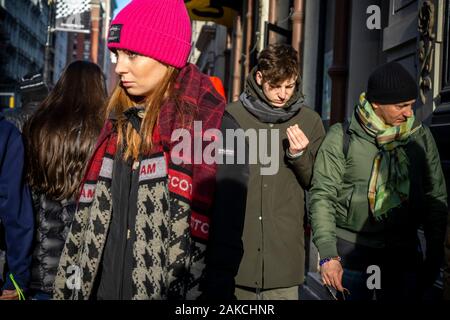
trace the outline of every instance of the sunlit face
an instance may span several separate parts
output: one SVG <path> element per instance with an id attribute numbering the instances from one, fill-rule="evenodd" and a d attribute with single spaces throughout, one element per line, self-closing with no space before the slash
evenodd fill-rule
<path id="1" fill-rule="evenodd" d="M 147 56 L 143 56 L 127 50 L 119 50 L 116 51 L 117 63 L 114 71 L 119 75 L 122 87 L 126 90 L 129 95 L 136 96 L 141 96 L 145 97 L 151 94 L 155 88 L 157 88 L 161 81 L 164 77 L 169 67 Z"/>
<path id="2" fill-rule="evenodd" d="M 402 102 L 394 104 L 382 105 L 383 104 L 372 103 L 373 108 L 375 112 L 387 125 L 396 126 L 400 125 L 405 122 L 406 122 L 408 118 L 413 116 L 413 106 L 416 100 L 409 100 L 411 101 Z"/>
<path id="3" fill-rule="evenodd" d="M 256 81 L 258 85 L 262 87 L 263 92 L 265 96 L 274 107 L 280 108 L 284 107 L 287 102 L 291 98 L 295 91 L 297 77 L 294 77 L 277 84 L 272 84 L 264 80 L 261 72 L 257 70 L 256 75 Z"/>

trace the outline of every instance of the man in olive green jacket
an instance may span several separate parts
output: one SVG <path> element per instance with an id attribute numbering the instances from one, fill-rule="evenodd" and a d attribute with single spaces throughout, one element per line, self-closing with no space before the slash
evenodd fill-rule
<path id="1" fill-rule="evenodd" d="M 227 110 L 248 134 L 251 155 L 252 147 L 271 151 L 271 166 L 276 165 L 276 170 L 267 170 L 269 166 L 267 161 L 250 162 L 250 171 L 243 239 L 244 253 L 237 277 L 235 293 L 238 299 L 298 299 L 298 287 L 304 280 L 305 255 L 304 250 L 304 190 L 309 189 L 312 175 L 312 169 L 316 154 L 325 134 L 320 115 L 303 105 L 303 99 L 300 88 L 297 53 L 290 45 L 271 45 L 260 53 L 257 66 L 253 69 L 248 77 L 245 90 L 238 101 L 229 105 Z M 263 140 L 265 133 L 269 136 L 267 143 Z"/>
<path id="2" fill-rule="evenodd" d="M 442 262 L 447 215 L 447 196 L 444 178 L 436 145 L 429 129 L 415 119 L 412 107 L 417 96 L 417 86 L 415 80 L 400 64 L 394 62 L 383 65 L 373 72 L 369 78 L 367 94 L 362 93 L 348 128 L 338 123 L 331 127 L 317 155 L 312 183 L 310 208 L 313 232 L 313 240 L 319 251 L 322 278 L 325 284 L 345 293 L 343 287 L 350 291 L 348 298 L 360 300 L 417 298 L 433 284 Z M 426 241 L 425 260 L 423 258 L 417 233 L 422 224 Z"/>

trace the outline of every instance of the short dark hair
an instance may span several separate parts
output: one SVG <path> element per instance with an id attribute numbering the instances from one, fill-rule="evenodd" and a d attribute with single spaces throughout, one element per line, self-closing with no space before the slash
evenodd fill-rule
<path id="1" fill-rule="evenodd" d="M 257 70 L 261 72 L 264 80 L 272 84 L 277 84 L 284 81 L 299 76 L 298 52 L 291 46 L 286 44 L 272 44 L 260 52 L 257 63 Z"/>

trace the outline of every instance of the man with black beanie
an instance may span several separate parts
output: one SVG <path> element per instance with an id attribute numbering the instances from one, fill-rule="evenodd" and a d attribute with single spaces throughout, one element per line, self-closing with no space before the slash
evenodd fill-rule
<path id="1" fill-rule="evenodd" d="M 391 62 L 377 68 L 369 77 L 366 93 L 362 93 L 349 123 L 338 123 L 331 127 L 318 153 L 314 169 L 310 205 L 313 233 L 313 240 L 319 251 L 322 280 L 332 293 L 333 288 L 338 291 L 337 297 L 359 300 L 390 300 L 421 298 L 426 290 L 431 288 L 437 276 L 443 256 L 443 245 L 446 228 L 447 212 L 447 195 L 445 182 L 436 145 L 429 129 L 415 118 L 413 109 L 418 93 L 416 81 L 400 63 Z M 419 226 L 423 227 L 426 243 L 423 251 L 417 234 Z"/>

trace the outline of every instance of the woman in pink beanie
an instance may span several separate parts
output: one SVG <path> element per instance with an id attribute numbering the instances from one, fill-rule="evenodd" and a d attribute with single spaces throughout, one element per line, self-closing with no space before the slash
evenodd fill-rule
<path id="1" fill-rule="evenodd" d="M 59 265 L 54 291 L 54 299 L 160 299 L 233 298 L 234 280 L 242 255 L 241 239 L 246 195 L 245 187 L 233 187 L 233 201 L 218 201 L 224 198 L 221 177 L 233 176 L 226 171 L 232 167 L 237 178 L 248 176 L 245 166 L 224 167 L 196 162 L 191 152 L 177 153 L 175 148 L 181 140 L 173 139 L 177 132 L 183 132 L 181 142 L 188 143 L 190 151 L 196 137 L 208 129 L 223 130 L 223 124 L 231 121 L 224 112 L 225 102 L 213 87 L 208 77 L 187 61 L 191 46 L 191 28 L 188 14 L 183 0 L 134 0 L 123 9 L 111 23 L 107 47 L 117 56 L 116 74 L 121 78 L 109 101 L 107 109 L 108 117 L 88 166 L 80 193 L 77 211 Z M 194 121 L 201 122 L 200 133 Z M 201 147 L 202 155 L 206 145 L 202 141 Z"/>

